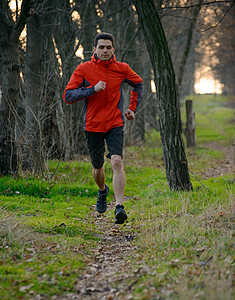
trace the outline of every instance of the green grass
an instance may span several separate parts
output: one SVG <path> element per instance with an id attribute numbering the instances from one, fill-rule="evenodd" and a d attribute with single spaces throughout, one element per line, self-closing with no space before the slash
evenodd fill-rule
<path id="1" fill-rule="evenodd" d="M 230 101 L 227 97 L 218 95 L 193 95 L 189 97 L 193 102 L 193 111 L 195 112 L 196 130 L 196 139 L 198 144 L 208 143 L 212 141 L 218 141 L 221 143 L 226 144 L 230 143 L 235 136 L 235 120 L 234 109 L 228 106 L 228 102 Z M 186 110 L 182 109 L 182 118 L 183 122 L 186 122 L 186 116 L 185 111 Z"/>
<path id="2" fill-rule="evenodd" d="M 234 111 L 226 106 L 228 98 L 221 96 L 203 96 L 191 96 L 194 102 L 194 109 L 196 113 L 197 133 L 197 147 L 193 149 L 186 149 L 189 168 L 195 175 L 190 174 L 194 189 L 190 192 L 178 192 L 170 191 L 167 184 L 159 132 L 153 130 L 146 133 L 147 144 L 143 147 L 125 147 L 126 195 L 128 200 L 125 204 L 128 215 L 128 222 L 119 229 L 133 232 L 136 237 L 134 241 L 135 249 L 129 258 L 133 271 L 147 265 L 147 269 L 133 287 L 131 299 L 232 299 L 233 288 L 234 246 L 233 242 L 235 181 L 234 174 L 206 179 L 205 173 L 208 169 L 219 168 L 225 158 L 220 148 L 210 147 L 211 143 L 218 143 L 222 145 L 231 145 L 231 141 L 234 136 Z M 92 178 L 90 162 L 81 161 L 64 162 L 50 161 L 48 167 L 47 179 L 20 174 L 16 177 L 5 176 L 0 179 L 0 299 L 30 299 L 39 294 L 46 299 L 50 299 L 54 294 L 61 295 L 73 292 L 78 277 L 89 261 L 92 250 L 100 244 L 97 233 L 101 233 L 90 211 L 95 209 L 97 190 Z M 111 187 L 109 201 L 113 201 L 112 172 L 109 161 L 105 163 L 107 184 Z M 113 215 L 108 218 L 113 222 Z"/>
<path id="3" fill-rule="evenodd" d="M 65 235 L 63 238 L 60 236 L 38 234 L 26 225 L 27 221 L 25 216 L 23 220 L 16 217 L 11 213 L 2 210 L 1 215 L 1 228 L 0 232 L 1 242 L 0 280 L 1 284 L 1 299 L 30 299 L 31 296 L 39 294 L 49 297 L 55 293 L 60 293 L 63 291 L 72 291 L 72 285 L 76 282 L 78 274 L 84 266 L 84 261 L 83 252 L 78 250 L 84 248 L 85 242 L 84 238 L 79 236 L 75 239 L 69 237 Z"/>
<path id="4" fill-rule="evenodd" d="M 233 204 L 235 192 L 235 181 L 233 176 L 214 178 L 203 182 L 210 191 L 205 190 L 195 182 L 194 192 L 176 193 L 160 189 L 160 185 L 149 188 L 142 197 L 138 206 L 141 212 L 138 216 L 134 214 L 133 218 L 138 220 L 141 224 L 139 236 L 137 243 L 140 255 L 140 264 L 147 263 L 150 267 L 150 273 L 143 277 L 135 291 L 133 299 L 152 299 L 151 289 L 145 288 L 149 286 L 155 287 L 155 292 L 164 297 L 164 289 L 172 292 L 170 299 L 186 299 L 190 297 L 202 299 L 231 299 L 234 257 L 233 229 L 234 225 L 234 208 Z M 132 200 L 130 206 L 134 204 Z"/>
<path id="5" fill-rule="evenodd" d="M 30 298 L 29 289 L 34 294 L 41 294 L 49 298 L 55 293 L 72 292 L 79 273 L 85 265 L 85 258 L 89 253 L 89 249 L 94 247 L 98 240 L 95 235 L 98 231 L 89 219 L 90 208 L 95 202 L 97 191 L 91 179 L 91 175 L 87 176 L 87 171 L 90 167 L 89 163 L 72 162 L 74 163 L 61 163 L 54 178 L 48 181 L 38 178 L 21 176 L 17 177 L 6 177 L 0 178 L 0 202 L 2 215 L 0 220 L 3 228 L 0 232 L 1 240 L 1 252 L 0 275 L 2 288 L 0 294 L 2 299 L 20 299 L 21 297 Z M 56 168 L 57 162 L 51 162 L 51 173 Z M 17 226 L 21 226 L 22 230 L 17 232 Z M 26 235 L 31 236 L 29 240 Z"/>

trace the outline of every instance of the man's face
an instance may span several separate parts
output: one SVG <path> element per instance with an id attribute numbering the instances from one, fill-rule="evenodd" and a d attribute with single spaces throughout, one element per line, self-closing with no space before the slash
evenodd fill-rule
<path id="1" fill-rule="evenodd" d="M 107 61 L 111 58 L 113 54 L 115 49 L 114 48 L 111 41 L 110 40 L 100 39 L 99 39 L 96 47 L 93 48 L 94 53 L 96 53 L 99 59 L 103 61 Z"/>

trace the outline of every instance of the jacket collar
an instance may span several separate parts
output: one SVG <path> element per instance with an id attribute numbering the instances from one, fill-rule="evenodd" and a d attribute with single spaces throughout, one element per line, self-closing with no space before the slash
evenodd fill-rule
<path id="1" fill-rule="evenodd" d="M 92 58 L 91 56 L 91 61 L 98 63 L 104 64 L 108 65 L 106 64 L 111 64 L 116 61 L 116 58 L 114 54 L 112 56 L 110 59 L 110 60 L 107 61 L 103 61 L 98 58 L 97 54 L 93 53 Z"/>

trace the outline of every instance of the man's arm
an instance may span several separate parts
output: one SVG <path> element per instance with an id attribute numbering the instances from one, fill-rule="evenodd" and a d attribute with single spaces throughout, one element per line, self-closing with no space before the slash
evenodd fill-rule
<path id="1" fill-rule="evenodd" d="M 142 78 L 129 67 L 129 65 L 127 65 L 126 77 L 125 81 L 132 87 L 130 100 L 130 104 L 128 109 L 134 112 L 135 113 L 139 103 L 140 103 L 142 95 L 143 86 L 142 82 L 143 82 Z M 129 114 L 130 113 L 126 114 L 129 115 Z"/>
<path id="2" fill-rule="evenodd" d="M 63 98 L 65 102 L 70 104 L 79 101 L 92 95 L 95 93 L 95 86 L 91 86 L 89 82 L 84 79 L 80 66 L 79 65 L 72 75 L 68 84 L 67 85 L 63 94 Z"/>

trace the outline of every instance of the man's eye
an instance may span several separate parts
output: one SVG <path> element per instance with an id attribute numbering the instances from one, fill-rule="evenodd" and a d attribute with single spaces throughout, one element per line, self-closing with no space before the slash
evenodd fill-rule
<path id="1" fill-rule="evenodd" d="M 104 46 L 99 46 L 99 49 L 104 49 Z"/>
<path id="2" fill-rule="evenodd" d="M 111 49 L 111 46 L 108 46 L 107 49 Z"/>

